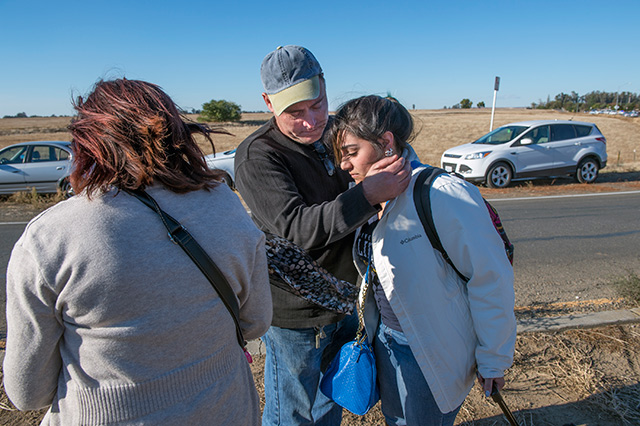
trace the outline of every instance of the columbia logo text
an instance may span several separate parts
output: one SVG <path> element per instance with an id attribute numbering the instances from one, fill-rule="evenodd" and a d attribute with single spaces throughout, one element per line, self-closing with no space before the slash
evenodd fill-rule
<path id="1" fill-rule="evenodd" d="M 415 235 L 401 240 L 400 243 L 402 245 L 406 243 L 408 243 L 414 240 L 422 237 L 422 235 L 421 234 L 417 234 Z"/>

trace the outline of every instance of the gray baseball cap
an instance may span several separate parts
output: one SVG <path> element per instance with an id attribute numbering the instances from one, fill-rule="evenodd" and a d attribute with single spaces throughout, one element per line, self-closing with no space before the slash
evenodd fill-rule
<path id="1" fill-rule="evenodd" d="M 274 109 L 275 114 L 279 115 L 287 108 L 295 103 L 307 100 L 316 99 L 320 94 L 319 75 L 323 73 L 320 65 L 311 52 L 304 47 L 292 45 L 280 46 L 265 57 L 261 66 L 261 77 L 264 88 Z"/>

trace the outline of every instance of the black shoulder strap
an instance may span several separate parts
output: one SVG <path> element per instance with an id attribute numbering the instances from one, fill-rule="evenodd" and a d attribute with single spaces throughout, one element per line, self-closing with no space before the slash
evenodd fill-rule
<path id="1" fill-rule="evenodd" d="M 415 206 L 420 219 L 433 248 L 439 251 L 443 257 L 451 266 L 454 270 L 464 281 L 469 281 L 455 266 L 444 248 L 438 235 L 433 219 L 430 198 L 430 192 L 431 186 L 436 177 L 447 172 L 440 168 L 429 166 L 420 172 L 416 180 L 413 193 Z"/>
<path id="2" fill-rule="evenodd" d="M 155 200 L 144 191 L 131 192 L 127 191 L 132 195 L 137 198 L 147 206 L 158 214 L 168 231 L 169 239 L 175 244 L 179 245 L 189 256 L 198 267 L 202 271 L 218 294 L 234 320 L 238 341 L 243 349 L 246 345 L 239 323 L 239 309 L 235 294 L 226 279 L 217 266 L 210 257 L 185 228 L 180 223 L 165 212 L 160 208 Z"/>

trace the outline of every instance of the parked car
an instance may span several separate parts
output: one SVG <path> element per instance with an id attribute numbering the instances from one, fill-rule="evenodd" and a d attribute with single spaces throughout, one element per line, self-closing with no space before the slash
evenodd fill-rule
<path id="1" fill-rule="evenodd" d="M 68 177 L 71 171 L 72 161 L 71 143 L 66 141 L 35 141 L 15 144 L 0 150 L 0 194 L 10 194 L 20 191 L 29 191 L 34 187 L 38 193 L 55 193 L 59 189 L 69 195 L 73 193 Z"/>
<path id="2" fill-rule="evenodd" d="M 225 171 L 224 181 L 230 188 L 235 190 L 234 175 L 234 161 L 236 149 L 232 149 L 222 153 L 210 154 L 205 156 L 205 159 L 209 168 L 214 169 L 219 169 Z"/>
<path id="3" fill-rule="evenodd" d="M 488 187 L 501 188 L 508 186 L 512 181 L 542 177 L 573 176 L 581 183 L 591 183 L 596 180 L 599 170 L 605 167 L 607 162 L 606 139 L 594 123 L 553 120 L 537 120 L 511 123 L 496 129 L 475 141 L 446 150 L 441 157 L 441 167 L 450 172 L 456 172 L 467 180 L 478 183 L 485 183 Z"/>

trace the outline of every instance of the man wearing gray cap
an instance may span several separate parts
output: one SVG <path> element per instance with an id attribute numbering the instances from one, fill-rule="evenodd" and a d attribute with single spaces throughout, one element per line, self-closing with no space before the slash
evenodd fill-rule
<path id="1" fill-rule="evenodd" d="M 261 76 L 265 92 L 261 95 L 273 116 L 271 120 L 243 141 L 238 147 L 235 158 L 235 177 L 237 187 L 255 222 L 262 230 L 285 238 L 305 249 L 320 265 L 340 279 L 355 283 L 358 277 L 351 256 L 354 231 L 379 211 L 381 203 L 397 196 L 409 186 L 410 166 L 396 156 L 386 158 L 375 165 L 362 183 L 354 186 L 348 173 L 334 166 L 332 152 L 321 140 L 329 120 L 325 81 L 320 65 L 312 53 L 303 47 L 290 45 L 279 47 L 264 58 L 261 68 Z M 272 326 L 263 338 L 266 349 L 265 374 L 265 404 L 262 425 L 340 425 L 342 409 L 322 394 L 318 387 L 321 374 L 343 343 L 353 339 L 357 322 L 355 316 L 345 316 L 312 303 L 272 284 L 273 310 Z"/>

